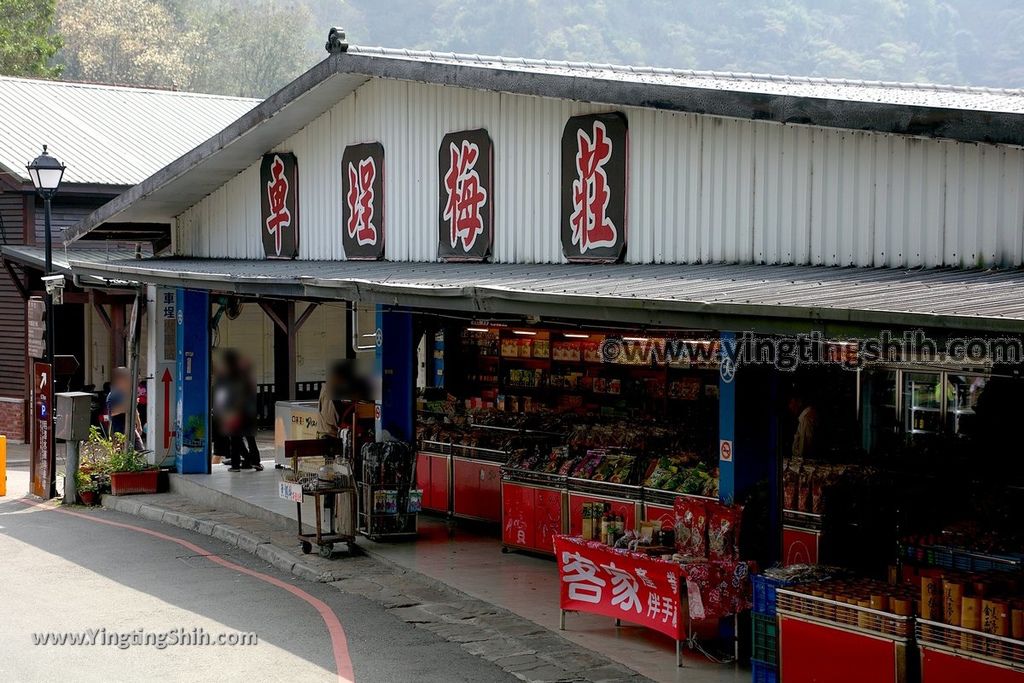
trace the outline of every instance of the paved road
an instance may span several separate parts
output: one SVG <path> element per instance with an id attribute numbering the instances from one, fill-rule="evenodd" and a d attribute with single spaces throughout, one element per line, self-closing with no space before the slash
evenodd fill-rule
<path id="1" fill-rule="evenodd" d="M 0 681 L 188 681 L 349 680 L 351 673 L 356 681 L 504 681 L 513 679 L 495 666 L 430 633 L 398 620 L 377 605 L 324 584 L 307 583 L 274 569 L 250 555 L 211 538 L 108 511 L 76 509 L 76 514 L 27 505 L 19 499 L 27 486 L 27 475 L 21 467 L 8 472 L 8 496 L 0 499 Z M 91 629 L 107 629 L 100 639 L 141 630 L 150 635 L 173 631 L 194 637 L 200 628 L 211 637 L 253 631 L 259 639 L 255 646 L 132 646 L 122 649 L 114 645 L 33 645 L 33 633 L 62 632 L 84 633 Z"/>

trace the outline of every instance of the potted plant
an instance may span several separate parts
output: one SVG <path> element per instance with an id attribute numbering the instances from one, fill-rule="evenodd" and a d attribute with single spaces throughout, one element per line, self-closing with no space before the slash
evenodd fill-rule
<path id="1" fill-rule="evenodd" d="M 76 488 L 80 501 L 87 506 L 92 506 L 96 504 L 97 491 L 98 485 L 88 473 L 80 470 L 75 475 Z"/>
<path id="2" fill-rule="evenodd" d="M 130 447 L 125 448 L 125 438 L 123 434 L 116 433 L 109 438 L 104 436 L 98 428 L 93 427 L 87 445 L 94 460 L 109 476 L 111 494 L 116 495 L 123 495 L 139 493 L 157 493 L 159 470 L 148 463 L 143 454 Z"/>

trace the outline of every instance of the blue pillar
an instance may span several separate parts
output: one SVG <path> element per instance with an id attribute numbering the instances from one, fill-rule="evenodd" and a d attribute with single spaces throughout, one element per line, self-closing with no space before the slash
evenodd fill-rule
<path id="1" fill-rule="evenodd" d="M 209 339 L 209 297 L 207 292 L 178 288 L 176 300 L 176 345 L 177 349 L 176 382 L 175 458 L 177 471 L 183 473 L 209 473 L 210 432 L 209 407 L 210 378 L 209 367 L 210 344 Z"/>
<path id="2" fill-rule="evenodd" d="M 721 347 L 721 370 L 719 374 L 719 498 L 723 503 L 732 504 L 736 493 L 735 462 L 736 412 L 736 383 L 735 372 L 737 368 L 733 365 L 735 345 L 735 334 L 731 332 L 722 332 L 720 337 Z"/>
<path id="3" fill-rule="evenodd" d="M 377 424 L 378 439 L 386 432 L 394 439 L 410 442 L 414 440 L 415 349 L 414 344 L 413 317 L 409 311 L 387 310 L 378 305 L 376 314 L 377 324 L 377 347 L 376 354 L 377 378 L 380 383 L 380 397 Z"/>

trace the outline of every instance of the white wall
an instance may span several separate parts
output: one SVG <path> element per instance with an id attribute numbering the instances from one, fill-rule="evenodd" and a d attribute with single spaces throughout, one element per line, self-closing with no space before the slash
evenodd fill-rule
<path id="1" fill-rule="evenodd" d="M 574 114 L 619 109 L 628 115 L 631 146 L 627 262 L 725 262 L 884 266 L 1020 266 L 1024 239 L 1024 149 L 607 106 L 398 81 L 372 80 L 274 150 L 295 152 L 299 162 L 301 220 L 300 259 L 344 259 L 341 243 L 341 154 L 347 144 L 379 140 L 386 150 L 386 256 L 393 261 L 436 261 L 437 147 L 446 131 L 487 127 L 495 145 L 495 260 L 501 262 L 558 262 L 563 260 L 558 235 L 560 138 L 566 119 Z M 178 253 L 201 257 L 263 258 L 260 236 L 259 159 L 251 167 L 177 218 Z"/>
<path id="2" fill-rule="evenodd" d="M 319 305 L 300 329 L 296 343 L 296 381 L 319 381 L 324 379 L 331 360 L 344 357 L 347 330 L 345 304 L 330 303 Z M 256 303 L 248 302 L 243 305 L 241 315 L 235 320 L 230 320 L 225 316 L 220 319 L 218 348 L 235 348 L 254 362 L 257 383 L 274 383 L 274 324 Z M 300 302 L 296 304 L 296 316 L 300 315 L 307 304 Z"/>

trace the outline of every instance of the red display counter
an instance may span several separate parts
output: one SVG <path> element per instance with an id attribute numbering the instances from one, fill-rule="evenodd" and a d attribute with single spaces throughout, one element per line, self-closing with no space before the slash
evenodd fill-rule
<path id="1" fill-rule="evenodd" d="M 447 514 L 449 510 L 450 475 L 449 468 L 451 459 L 449 455 L 420 451 L 417 455 L 417 486 L 422 492 L 422 509 Z"/>
<path id="2" fill-rule="evenodd" d="M 455 456 L 452 459 L 454 492 L 453 501 L 453 511 L 456 516 L 481 521 L 497 523 L 501 522 L 502 516 L 501 465 L 494 462 Z"/>
<path id="3" fill-rule="evenodd" d="M 784 526 L 783 531 L 783 566 L 788 566 L 796 564 L 817 564 L 819 555 L 820 531 Z"/>
<path id="4" fill-rule="evenodd" d="M 503 551 L 513 548 L 548 554 L 553 554 L 553 542 L 556 535 L 564 533 L 567 524 L 565 490 L 537 484 L 505 480 L 501 484 L 502 530 Z"/>
<path id="5" fill-rule="evenodd" d="M 779 671 L 781 679 L 788 683 L 865 683 L 907 683 L 908 645 L 911 638 L 911 619 L 804 594 L 778 589 L 777 594 L 777 611 L 779 622 Z"/>
<path id="6" fill-rule="evenodd" d="M 568 495 L 569 505 L 569 535 L 582 535 L 583 504 L 588 503 L 606 503 L 610 512 L 623 520 L 626 529 L 636 529 L 640 505 L 638 501 L 606 496 L 570 491 Z"/>
<path id="7" fill-rule="evenodd" d="M 921 683 L 961 683 L 965 681 L 979 683 L 1024 683 L 1024 641 L 1016 640 L 925 620 L 917 620 L 917 638 L 921 659 Z"/>
<path id="8" fill-rule="evenodd" d="M 646 502 L 643 505 L 643 519 L 655 522 L 659 522 L 663 528 L 674 528 L 675 524 L 675 515 L 674 506 L 670 505 L 663 505 Z"/>

